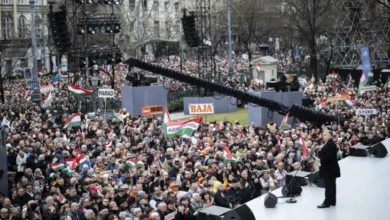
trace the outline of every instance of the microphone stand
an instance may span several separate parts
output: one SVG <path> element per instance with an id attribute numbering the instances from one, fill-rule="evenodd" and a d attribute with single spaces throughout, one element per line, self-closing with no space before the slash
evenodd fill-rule
<path id="1" fill-rule="evenodd" d="M 301 169 L 300 167 L 296 172 L 292 178 L 290 182 L 290 191 L 291 189 L 290 193 L 291 197 L 287 200 L 286 199 L 286 203 L 295 203 L 298 201 L 294 198 L 293 191 L 293 182 L 295 179 L 295 177 L 297 174 Z"/>

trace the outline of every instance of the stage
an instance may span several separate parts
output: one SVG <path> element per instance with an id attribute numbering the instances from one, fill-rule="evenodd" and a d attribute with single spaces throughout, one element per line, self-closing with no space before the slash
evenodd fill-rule
<path id="1" fill-rule="evenodd" d="M 341 170 L 341 178 L 337 178 L 337 206 L 318 210 L 317 206 L 323 202 L 325 189 L 310 185 L 302 187 L 302 195 L 296 198 L 297 203 L 293 204 L 287 204 L 285 198 L 279 198 L 276 207 L 272 209 L 265 208 L 264 203 L 265 195 L 250 201 L 246 204 L 252 211 L 257 220 L 269 219 L 308 220 L 367 220 L 371 219 L 382 220 L 390 220 L 389 206 L 390 200 L 390 177 L 387 169 L 390 167 L 390 155 L 383 158 L 365 157 L 347 157 L 339 162 Z M 277 197 L 282 196 L 280 188 L 273 192 Z M 390 146 L 390 138 L 382 142 L 386 146 Z M 386 147 L 389 152 L 390 147 Z"/>

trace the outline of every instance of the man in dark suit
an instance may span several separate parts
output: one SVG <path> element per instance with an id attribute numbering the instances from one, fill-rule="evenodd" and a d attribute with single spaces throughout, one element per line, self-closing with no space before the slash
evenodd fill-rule
<path id="1" fill-rule="evenodd" d="M 215 205 L 227 208 L 232 208 L 232 204 L 231 206 L 229 195 L 225 192 L 225 189 L 222 183 L 218 183 L 218 190 L 214 196 Z"/>
<path id="2" fill-rule="evenodd" d="M 325 130 L 323 134 L 323 138 L 326 143 L 323 146 L 320 150 L 318 154 L 321 163 L 320 170 L 320 178 L 324 179 L 325 189 L 325 199 L 323 203 L 317 207 L 319 208 L 328 208 L 336 205 L 336 178 L 340 177 L 340 168 L 338 162 L 337 155 L 338 149 L 336 143 L 332 140 L 332 136 L 330 135 L 329 131 Z"/>

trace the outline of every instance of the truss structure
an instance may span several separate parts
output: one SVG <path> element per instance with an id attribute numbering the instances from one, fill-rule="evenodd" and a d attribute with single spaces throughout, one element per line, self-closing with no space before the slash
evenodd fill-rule
<path id="1" fill-rule="evenodd" d="M 215 63 L 214 61 L 215 57 L 212 53 L 211 38 L 212 34 L 211 25 L 212 20 L 211 17 L 211 7 L 210 0 L 196 0 L 196 13 L 197 29 L 201 43 L 197 49 L 198 63 L 198 76 L 205 79 L 209 79 L 214 76 L 214 72 L 215 68 L 214 67 Z"/>
<path id="2" fill-rule="evenodd" d="M 361 65 L 360 46 L 369 46 L 370 48 L 371 63 L 376 68 L 384 68 L 390 63 L 389 59 L 390 41 L 390 26 L 389 19 L 384 19 L 387 15 L 382 13 L 386 13 L 386 9 L 382 8 L 378 4 L 375 9 L 369 4 L 367 0 L 336 0 L 337 5 L 339 5 L 336 25 L 334 33 L 335 33 L 335 54 L 334 65 L 340 68 L 355 68 Z"/>

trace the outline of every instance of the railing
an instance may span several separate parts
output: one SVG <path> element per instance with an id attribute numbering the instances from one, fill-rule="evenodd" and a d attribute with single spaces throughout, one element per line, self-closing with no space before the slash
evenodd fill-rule
<path id="1" fill-rule="evenodd" d="M 183 97 L 197 97 L 198 95 L 198 90 L 190 89 L 192 90 L 180 91 L 174 91 L 168 92 L 167 102 L 179 101 L 183 99 Z"/>

